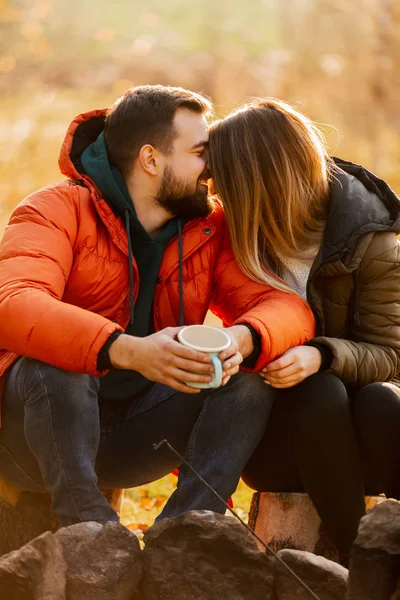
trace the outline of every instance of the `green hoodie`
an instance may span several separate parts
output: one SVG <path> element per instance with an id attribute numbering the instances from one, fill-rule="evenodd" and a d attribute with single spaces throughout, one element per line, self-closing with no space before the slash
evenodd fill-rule
<path id="1" fill-rule="evenodd" d="M 131 300 L 131 321 L 126 330 L 127 334 L 139 337 L 144 337 L 154 332 L 153 313 L 153 298 L 159 270 L 166 245 L 178 232 L 178 219 L 174 218 L 169 221 L 163 231 L 154 239 L 150 237 L 141 224 L 137 217 L 133 203 L 124 180 L 119 170 L 110 164 L 107 153 L 103 131 L 94 143 L 89 145 L 81 155 L 81 162 L 86 174 L 90 177 L 102 193 L 105 200 L 116 215 L 122 218 L 125 225 L 129 214 L 130 237 L 132 253 L 137 265 L 139 273 L 139 292 L 135 303 Z M 152 383 L 136 371 L 126 371 L 112 368 L 109 373 L 101 379 L 100 396 L 113 399 L 123 399 L 135 397 L 144 392 Z"/>

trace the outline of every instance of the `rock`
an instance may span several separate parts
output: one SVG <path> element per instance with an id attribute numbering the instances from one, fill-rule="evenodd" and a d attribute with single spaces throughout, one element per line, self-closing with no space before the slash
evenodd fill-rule
<path id="1" fill-rule="evenodd" d="M 0 536 L 0 556 L 17 549 L 47 531 L 55 532 L 59 527 L 58 517 L 51 512 L 51 499 L 50 494 L 24 491 L 18 488 L 0 476 L 0 521 L 1 525 Z M 102 491 L 107 500 L 119 515 L 124 495 L 124 489 L 107 489 Z M 8 459 L 4 454 L 5 450 L 0 447 L 0 462 Z M 38 491 L 41 490 L 41 486 L 37 485 Z"/>
<path id="2" fill-rule="evenodd" d="M 287 548 L 306 551 L 323 556 L 328 559 L 338 562 L 339 558 L 337 550 L 324 528 L 313 504 L 306 493 L 282 493 L 254 492 L 249 513 L 249 524 L 260 537 L 271 546 L 275 552 Z M 373 508 L 376 504 L 385 500 L 383 497 L 369 497 L 365 498 L 367 511 Z"/>
<path id="3" fill-rule="evenodd" d="M 308 552 L 287 549 L 279 551 L 278 555 L 311 589 L 322 600 L 343 600 L 345 597 L 348 579 L 348 570 L 334 562 Z M 311 596 L 285 569 L 276 559 L 274 559 L 275 577 L 274 584 L 275 596 L 276 600 L 310 600 Z"/>
<path id="4" fill-rule="evenodd" d="M 46 532 L 18 550 L 3 556 L 0 560 L 0 597 L 5 600 L 65 600 L 66 578 L 67 565 L 64 559 L 60 542 L 52 533 Z"/>
<path id="5" fill-rule="evenodd" d="M 0 478 L 0 521 L 1 525 L 0 536 L 0 556 L 8 553 L 21 547 L 46 531 L 50 531 L 55 532 L 58 527 L 58 520 L 55 515 L 50 512 L 50 496 L 46 494 L 23 491 L 19 489 Z"/>
<path id="6" fill-rule="evenodd" d="M 271 598 L 273 583 L 273 572 L 272 561 L 258 547 L 254 538 L 236 519 L 207 511 L 191 511 L 178 517 L 159 521 L 144 533 L 145 548 L 144 553 L 144 574 L 140 588 L 143 600 L 192 600 L 197 597 L 203 600 L 227 599 L 232 600 L 267 600 Z"/>
<path id="7" fill-rule="evenodd" d="M 361 520 L 358 535 L 353 545 L 350 558 L 350 569 L 348 599 L 353 600 L 387 600 L 395 592 L 400 574 L 400 503 L 394 500 L 389 500 L 377 506 Z"/>
<path id="8" fill-rule="evenodd" d="M 93 522 L 85 522 L 60 529 L 56 534 L 62 545 L 65 559 L 67 563 L 67 600 L 130 600 L 138 585 L 142 574 L 142 562 L 140 545 L 136 536 L 120 524 L 112 522 L 103 525 Z"/>

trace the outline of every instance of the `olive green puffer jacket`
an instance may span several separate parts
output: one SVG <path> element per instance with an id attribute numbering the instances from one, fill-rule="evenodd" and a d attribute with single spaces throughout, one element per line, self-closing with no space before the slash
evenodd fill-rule
<path id="1" fill-rule="evenodd" d="M 313 310 L 317 323 L 317 336 L 312 343 L 329 347 L 332 354 L 332 361 L 329 371 L 335 374 L 350 388 L 357 388 L 373 382 L 394 380 L 397 385 L 396 377 L 400 370 L 400 247 L 397 235 L 400 231 L 400 201 L 387 184 L 360 166 L 338 159 L 334 159 L 338 169 L 331 187 L 329 212 L 322 245 L 310 273 L 307 288 L 307 298 Z"/>

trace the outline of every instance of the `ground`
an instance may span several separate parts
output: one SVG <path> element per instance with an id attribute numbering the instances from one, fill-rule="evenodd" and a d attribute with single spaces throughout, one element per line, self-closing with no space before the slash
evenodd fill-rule
<path id="1" fill-rule="evenodd" d="M 153 524 L 154 520 L 161 511 L 167 499 L 175 489 L 177 477 L 171 474 L 163 478 L 150 484 L 126 490 L 121 515 L 121 519 L 122 523 L 134 531 L 143 531 L 149 526 Z M 248 513 L 253 491 L 240 481 L 238 488 L 233 497 L 234 509 L 239 515 L 243 519 L 247 522 Z"/>

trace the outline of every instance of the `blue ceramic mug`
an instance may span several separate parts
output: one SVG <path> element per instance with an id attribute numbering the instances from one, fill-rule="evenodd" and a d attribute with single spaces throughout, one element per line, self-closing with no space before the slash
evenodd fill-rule
<path id="1" fill-rule="evenodd" d="M 207 383 L 185 382 L 188 386 L 201 389 L 216 388 L 220 387 L 222 382 L 222 365 L 219 357 L 219 353 L 227 349 L 231 344 L 231 340 L 229 336 L 223 329 L 206 325 L 189 325 L 181 329 L 178 333 L 178 340 L 184 345 L 195 350 L 207 353 L 211 357 L 214 367 L 213 380 Z"/>

